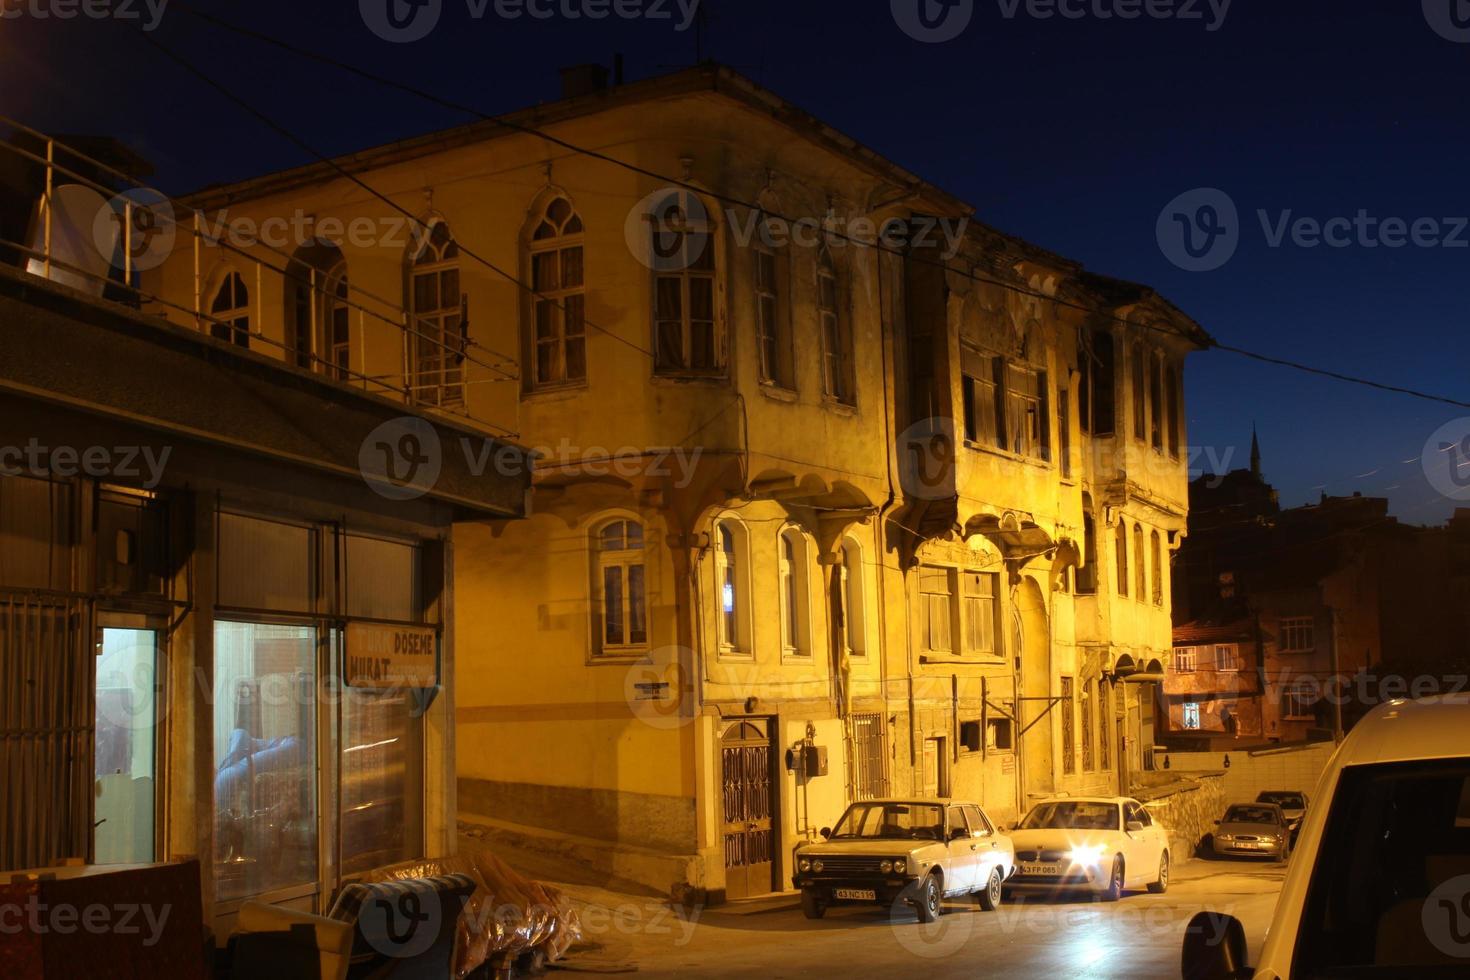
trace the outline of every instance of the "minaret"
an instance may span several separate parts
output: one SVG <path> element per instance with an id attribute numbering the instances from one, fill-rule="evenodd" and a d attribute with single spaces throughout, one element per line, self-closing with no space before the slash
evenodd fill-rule
<path id="1" fill-rule="evenodd" d="M 1262 477 L 1261 464 L 1261 456 L 1258 438 L 1255 424 L 1253 423 L 1251 452 L 1250 453 L 1250 467 L 1252 475 L 1259 479 Z"/>

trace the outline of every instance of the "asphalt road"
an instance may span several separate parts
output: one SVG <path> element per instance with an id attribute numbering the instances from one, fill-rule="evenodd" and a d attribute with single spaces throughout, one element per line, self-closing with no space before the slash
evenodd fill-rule
<path id="1" fill-rule="evenodd" d="M 653 898 L 603 892 L 582 908 L 587 944 L 557 966 L 599 972 L 635 969 L 641 977 L 783 978 L 788 977 L 915 977 L 1178 978 L 1182 935 L 1191 916 L 1202 910 L 1229 912 L 1244 922 L 1253 958 L 1258 954 L 1284 875 L 1284 865 L 1237 862 L 1194 861 L 1176 868 L 1170 891 L 1161 896 L 1133 892 L 1117 903 L 1099 903 L 1083 897 L 1013 899 L 989 914 L 968 899 L 949 902 L 938 924 L 921 926 L 909 911 L 891 917 L 886 910 L 863 906 L 834 907 L 823 920 L 807 921 L 790 895 L 690 913 L 677 913 Z"/>

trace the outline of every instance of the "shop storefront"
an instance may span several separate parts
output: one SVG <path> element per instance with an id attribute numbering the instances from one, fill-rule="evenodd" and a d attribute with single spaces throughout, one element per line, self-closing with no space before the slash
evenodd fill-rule
<path id="1" fill-rule="evenodd" d="M 520 516 L 529 480 L 524 458 L 499 473 L 475 473 L 449 452 L 434 483 L 410 494 L 378 492 L 360 471 L 359 451 L 369 433 L 407 418 L 447 446 L 488 436 L 389 402 L 85 300 L 24 293 L 0 274 L 0 454 L 0 502 L 0 775 L 7 789 L 0 810 L 0 870 L 44 866 L 67 858 L 112 865 L 198 858 L 206 921 L 222 940 L 242 902 L 256 900 L 320 911 L 345 876 L 386 864 L 450 852 L 454 838 L 452 535 L 457 520 Z M 46 369 L 55 351 L 90 350 L 63 375 Z M 125 376 L 146 362 L 147 376 Z"/>

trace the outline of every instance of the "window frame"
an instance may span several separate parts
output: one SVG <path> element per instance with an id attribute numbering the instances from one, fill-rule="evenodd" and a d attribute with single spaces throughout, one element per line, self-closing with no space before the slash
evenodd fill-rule
<path id="1" fill-rule="evenodd" d="M 777 552 L 780 618 L 780 648 L 783 661 L 811 662 L 813 656 L 812 631 L 812 605 L 810 597 L 809 553 L 806 535 L 795 525 L 785 525 L 777 535 Z"/>
<path id="2" fill-rule="evenodd" d="M 845 281 L 825 242 L 818 250 L 813 273 L 818 334 L 821 346 L 821 372 L 823 397 L 827 402 L 854 408 L 857 402 L 852 314 L 844 289 Z M 830 282 L 830 298 L 824 286 Z"/>
<path id="3" fill-rule="evenodd" d="M 1307 654 L 1316 652 L 1316 621 L 1314 616 L 1280 617 L 1277 624 L 1278 632 L 1278 651 L 1284 654 Z M 1287 637 L 1305 634 L 1309 644 L 1305 646 L 1291 645 Z"/>
<path id="4" fill-rule="evenodd" d="M 716 639 L 718 653 L 721 658 L 750 659 L 754 653 L 750 611 L 751 607 L 748 531 L 742 523 L 730 515 L 716 519 L 713 547 Z M 733 589 L 734 609 L 724 610 L 724 591 L 727 584 Z M 731 551 L 723 549 L 722 535 L 729 535 Z M 734 636 L 729 635 L 730 623 L 733 618 Z"/>
<path id="5" fill-rule="evenodd" d="M 679 238 L 677 263 L 670 265 L 663 260 L 651 262 L 649 310 L 654 357 L 652 368 L 654 376 L 693 379 L 723 379 L 727 373 L 728 347 L 723 309 L 721 237 L 719 227 L 700 195 L 686 189 L 676 189 L 663 196 L 650 214 L 647 228 L 651 255 L 659 254 L 653 247 L 654 224 L 670 200 L 675 198 L 683 224 L 673 231 L 656 232 L 662 234 L 677 234 Z M 708 284 L 710 308 L 709 366 L 700 367 L 693 364 L 695 325 L 691 301 L 696 281 Z M 680 302 L 678 322 L 681 340 L 678 363 L 669 363 L 661 340 L 663 324 L 675 322 L 671 316 L 660 316 L 660 284 L 666 281 L 678 283 Z M 689 243 L 702 237 L 705 245 L 694 258 L 690 258 Z"/>
<path id="6" fill-rule="evenodd" d="M 605 517 L 593 525 L 589 537 L 589 547 L 592 553 L 592 591 L 589 609 L 593 643 L 591 654 L 594 661 L 623 659 L 645 655 L 651 647 L 652 631 L 650 617 L 648 562 L 649 537 L 647 523 L 640 517 L 617 514 Z M 621 569 L 622 600 L 620 613 L 624 626 L 622 642 L 609 642 L 607 638 L 608 622 L 605 586 L 607 569 Z M 606 550 L 602 545 L 603 536 L 610 526 L 621 524 L 638 526 L 640 542 L 638 546 Z M 631 571 L 640 568 L 642 581 L 641 612 L 644 640 L 632 642 L 634 605 Z M 622 540 L 628 541 L 628 533 L 625 527 Z"/>
<path id="7" fill-rule="evenodd" d="M 209 332 L 215 339 L 246 349 L 250 347 L 252 313 L 251 308 L 250 291 L 241 273 L 235 267 L 226 265 L 212 295 L 209 317 Z M 226 289 L 231 293 L 227 298 Z"/>
<path id="8" fill-rule="evenodd" d="M 1198 650 L 1197 646 L 1174 647 L 1173 672 L 1177 674 L 1191 674 L 1197 672 L 1198 662 Z"/>
<path id="9" fill-rule="evenodd" d="M 772 243 L 763 218 L 751 247 L 751 289 L 755 330 L 758 380 L 762 385 L 788 392 L 795 392 L 797 388 L 793 334 L 791 323 L 790 250 Z M 765 275 L 765 265 L 769 266 L 770 277 L 768 282 Z"/>
<path id="10" fill-rule="evenodd" d="M 840 585 L 843 605 L 844 633 L 847 654 L 854 659 L 865 659 L 868 655 L 866 603 L 867 589 L 867 579 L 861 543 L 848 535 L 840 542 L 841 560 L 837 566 L 841 579 Z"/>
<path id="11" fill-rule="evenodd" d="M 527 280 L 533 286 L 528 297 L 525 331 L 528 391 L 543 391 L 582 387 L 588 384 L 588 332 L 586 323 L 587 261 L 585 222 L 570 196 L 559 192 L 550 195 L 533 216 L 533 227 L 528 227 L 524 246 Z M 557 286 L 543 290 L 537 286 L 538 260 L 554 254 Z M 569 301 L 575 301 L 581 309 L 581 330 L 575 336 L 567 328 L 567 308 Z M 551 350 L 555 377 L 540 378 L 541 354 L 543 346 Z M 567 257 L 574 253 L 577 257 L 580 279 L 573 287 L 566 284 Z M 580 375 L 574 377 L 570 369 L 570 346 L 580 342 L 582 350 Z M 551 338 L 541 338 L 539 330 L 542 309 L 548 309 L 554 329 Z M 550 213 L 559 201 L 565 203 L 569 214 L 556 223 Z M 544 225 L 554 233 L 544 238 L 536 237 Z"/>
<path id="12" fill-rule="evenodd" d="M 437 217 L 427 222 L 426 229 L 408 260 L 406 309 L 409 317 L 409 385 L 416 403 L 444 407 L 464 405 L 465 395 L 465 362 L 466 299 L 458 244 L 447 222 Z M 418 304 L 418 285 L 420 278 L 431 278 L 440 301 L 433 309 L 420 310 Z M 446 305 L 442 299 L 446 276 L 452 273 L 458 296 L 453 305 Z M 420 345 L 428 339 L 437 351 L 428 357 L 444 366 L 426 368 Z M 441 227 L 448 238 L 436 247 L 433 234 Z M 437 334 L 429 338 L 422 337 L 427 324 L 436 328 Z M 458 346 L 458 362 L 450 365 L 455 356 L 454 346 Z M 437 380 L 426 381 L 431 376 Z"/>

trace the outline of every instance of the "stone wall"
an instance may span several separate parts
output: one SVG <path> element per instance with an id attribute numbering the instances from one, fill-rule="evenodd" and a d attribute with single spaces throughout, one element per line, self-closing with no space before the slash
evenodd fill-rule
<path id="1" fill-rule="evenodd" d="M 1195 772 L 1191 773 L 1149 772 L 1139 774 L 1141 778 L 1133 789 L 1135 798 L 1144 804 L 1155 821 L 1164 826 L 1169 832 L 1171 855 L 1176 863 L 1195 856 L 1204 837 L 1212 832 L 1226 805 L 1225 772 Z"/>
<path id="2" fill-rule="evenodd" d="M 1337 746 L 1332 741 L 1304 745 L 1242 751 L 1216 752 L 1175 752 L 1161 753 L 1156 765 L 1165 767 L 1160 775 L 1191 776 L 1199 772 L 1223 772 L 1227 803 L 1252 802 L 1262 790 L 1294 790 L 1311 794 Z"/>

